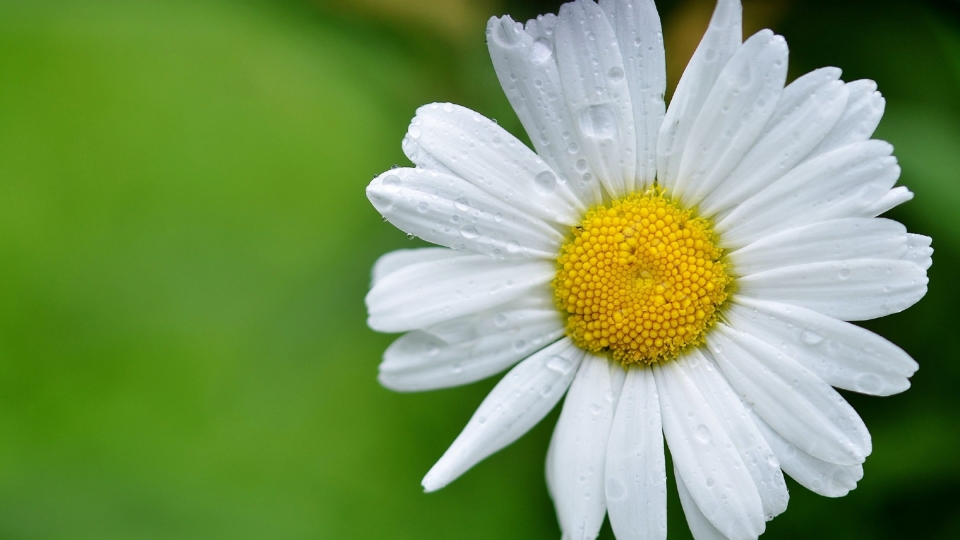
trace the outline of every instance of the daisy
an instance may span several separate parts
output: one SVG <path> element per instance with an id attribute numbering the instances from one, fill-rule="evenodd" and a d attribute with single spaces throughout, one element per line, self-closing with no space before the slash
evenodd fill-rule
<path id="1" fill-rule="evenodd" d="M 925 295 L 931 242 L 878 215 L 913 197 L 905 187 L 894 187 L 900 171 L 889 143 L 870 139 L 885 107 L 873 81 L 842 82 L 839 68 L 821 68 L 786 85 L 788 50 L 783 38 L 766 29 L 742 42 L 740 0 L 722 0 L 667 109 L 664 100 L 666 75 L 661 25 L 653 0 L 579 0 L 522 25 L 507 17 L 490 19 L 486 37 L 497 75 L 537 152 L 477 112 L 450 104 L 432 104 L 419 109 L 401 146 L 416 167 L 390 170 L 371 181 L 367 197 L 388 222 L 439 247 L 396 251 L 379 258 L 367 300 L 370 327 L 381 332 L 407 332 L 386 350 L 379 380 L 394 391 L 421 391 L 470 383 L 510 368 L 422 483 L 428 492 L 440 489 L 532 428 L 566 395 L 547 455 L 546 476 L 565 539 L 596 538 L 606 515 L 619 539 L 666 538 L 665 442 L 670 451 L 683 510 L 695 538 L 757 538 L 789 502 L 783 472 L 813 492 L 837 498 L 855 487 L 872 444 L 865 425 L 834 387 L 874 396 L 905 391 L 917 365 L 903 350 L 850 322 L 901 312 Z"/>

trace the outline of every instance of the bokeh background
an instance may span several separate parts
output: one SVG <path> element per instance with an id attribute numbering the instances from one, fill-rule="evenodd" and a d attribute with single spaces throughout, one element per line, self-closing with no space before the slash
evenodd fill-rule
<path id="1" fill-rule="evenodd" d="M 559 2 L 497 0 L 0 0 L 0 539 L 522 539 L 560 537 L 541 471 L 555 415 L 439 493 L 423 495 L 419 480 L 459 431 L 496 379 L 452 390 L 406 395 L 386 391 L 375 382 L 379 356 L 392 338 L 366 329 L 363 299 L 374 259 L 388 250 L 417 245 L 382 220 L 363 197 L 369 178 L 394 164 L 406 164 L 399 142 L 417 105 L 450 100 L 475 108 L 525 138 L 498 85 L 484 45 L 485 20 L 509 12 L 519 21 L 558 8 Z M 960 539 L 960 283 L 960 2 L 938 1 L 744 0 L 747 32 L 769 26 L 786 36 L 791 47 L 791 78 L 824 64 L 842 67 L 845 79 L 874 78 L 889 101 L 877 137 L 892 141 L 916 200 L 890 213 L 914 231 L 935 237 L 929 295 L 908 312 L 864 324 L 906 348 L 922 365 L 909 392 L 887 399 L 849 395 L 874 435 L 874 451 L 858 489 L 840 500 L 821 499 L 791 482 L 790 510 L 769 524 L 765 539 Z M 713 9 L 710 0 L 658 1 L 664 21 L 671 84 L 675 84 Z M 689 538 L 675 491 L 670 487 L 670 539 Z"/>

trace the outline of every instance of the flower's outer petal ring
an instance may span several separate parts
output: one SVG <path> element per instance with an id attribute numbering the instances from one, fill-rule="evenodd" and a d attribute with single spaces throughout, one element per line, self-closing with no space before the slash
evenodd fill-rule
<path id="1" fill-rule="evenodd" d="M 636 190 L 643 190 L 653 184 L 656 176 L 656 141 L 665 112 L 664 95 L 666 88 L 665 52 L 660 18 L 653 0 L 600 0 L 599 4 L 612 23 L 623 60 L 632 103 L 634 120 L 636 125 L 637 157 L 636 175 L 638 180 Z"/>
<path id="2" fill-rule="evenodd" d="M 684 152 L 672 193 L 688 206 L 695 206 L 728 176 L 755 143 L 776 108 L 786 80 L 788 51 L 785 39 L 769 30 L 762 30 L 744 42 L 722 70 L 692 128 Z"/>
<path id="3" fill-rule="evenodd" d="M 417 329 L 488 309 L 506 303 L 548 283 L 555 275 L 554 263 L 547 261 L 499 260 L 486 256 L 472 255 L 436 261 L 428 261 L 407 266 L 386 276 L 376 283 L 365 299 L 369 314 L 368 325 L 375 330 L 383 332 L 402 332 Z"/>
<path id="4" fill-rule="evenodd" d="M 665 540 L 667 536 L 667 494 L 664 447 L 659 400 L 655 380 L 651 369 L 633 368 L 627 371 L 626 379 L 618 402 L 606 454 L 605 490 L 607 510 L 613 531 L 619 540 Z"/>
<path id="5" fill-rule="evenodd" d="M 514 367 L 496 386 L 481 404 L 462 432 L 446 452 L 427 474 L 422 483 L 427 492 L 435 491 L 447 485 L 477 463 L 513 442 L 539 422 L 557 403 L 563 396 L 576 374 L 584 353 L 568 339 L 564 338 L 533 355 Z"/>
<path id="6" fill-rule="evenodd" d="M 733 538 L 756 538 L 765 530 L 765 524 L 762 503 L 756 486 L 733 443 L 706 399 L 693 381 L 675 361 L 653 366 L 660 400 L 664 434 L 679 475 L 690 490 L 691 497 L 709 521 L 725 536 Z"/>
<path id="7" fill-rule="evenodd" d="M 577 0 L 561 6 L 555 34 L 555 42 L 561 83 L 576 126 L 579 139 L 593 174 L 598 178 L 611 197 L 620 198 L 636 190 L 636 126 L 633 115 L 633 107 L 622 58 L 614 30 L 602 9 L 592 0 Z"/>
<path id="8" fill-rule="evenodd" d="M 523 212 L 458 177 L 430 170 L 401 168 L 388 171 L 374 179 L 367 188 L 368 199 L 385 218 L 403 231 L 432 243 L 458 250 L 500 257 L 521 256 L 554 259 L 564 236 L 544 221 Z"/>
<path id="9" fill-rule="evenodd" d="M 742 40 L 742 8 L 740 0 L 718 0 L 708 28 L 682 76 L 667 110 L 657 138 L 657 160 L 658 182 L 668 190 L 672 190 L 676 181 L 682 158 L 695 122 L 703 107 L 721 71 L 740 45 Z"/>
<path id="10" fill-rule="evenodd" d="M 821 262 L 778 268 L 742 277 L 737 279 L 738 293 L 744 296 L 801 306 L 834 318 L 849 321 L 869 320 L 900 312 L 915 304 L 926 294 L 928 280 L 925 269 L 910 261 L 902 260 L 854 259 L 855 260 Z"/>
<path id="11" fill-rule="evenodd" d="M 885 396 L 905 391 L 910 385 L 909 378 L 916 372 L 918 365 L 906 352 L 883 338 L 867 330 L 804 308 L 759 300 L 736 295 L 724 315 L 729 324 L 781 350 L 832 386 L 866 394 Z"/>
<path id="12" fill-rule="evenodd" d="M 565 399 L 563 407 L 552 437 L 547 459 L 547 479 L 563 534 L 572 540 L 590 540 L 597 537 L 606 513 L 605 488 L 605 457 L 617 400 L 611 375 L 610 360 L 587 353 Z"/>
<path id="13" fill-rule="evenodd" d="M 419 108 L 408 130 L 407 137 L 414 140 L 423 150 L 456 175 L 521 211 L 545 220 L 571 226 L 577 223 L 585 208 L 577 197 L 551 167 L 519 140 L 497 124 L 478 113 L 464 107 L 448 103 L 433 103 Z"/>
<path id="14" fill-rule="evenodd" d="M 877 89 L 876 83 L 871 80 L 859 80 L 845 84 L 850 94 L 843 114 L 836 124 L 816 148 L 811 151 L 807 159 L 813 158 L 841 147 L 870 139 L 878 125 L 883 115 L 885 107 L 885 100 Z"/>
<path id="15" fill-rule="evenodd" d="M 425 262 L 460 257 L 466 254 L 448 248 L 434 247 L 430 248 L 402 249 L 389 252 L 379 257 L 372 268 L 372 286 L 386 276 L 409 265 Z"/>
<path id="16" fill-rule="evenodd" d="M 762 418 L 788 441 L 810 454 L 823 460 L 842 465 L 861 465 L 872 449 L 871 439 L 866 427 L 856 412 L 836 391 L 814 374 L 775 348 L 749 335 L 719 323 L 707 338 L 709 350 L 731 385 Z"/>
<path id="17" fill-rule="evenodd" d="M 685 484 L 680 473 L 677 469 L 676 464 L 674 464 L 674 474 L 682 507 L 687 523 L 692 535 L 695 540 L 728 540 L 706 517 L 697 505 Z"/>

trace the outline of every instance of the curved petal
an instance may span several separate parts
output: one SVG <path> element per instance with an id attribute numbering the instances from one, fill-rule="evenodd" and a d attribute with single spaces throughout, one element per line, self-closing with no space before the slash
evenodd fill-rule
<path id="1" fill-rule="evenodd" d="M 856 259 L 854 260 L 819 262 L 773 269 L 742 277 L 737 280 L 738 292 L 744 296 L 796 305 L 817 311 L 831 317 L 848 321 L 873 319 L 902 311 L 913 305 L 926 294 L 928 280 L 925 270 L 913 262 L 901 260 Z"/>
<path id="2" fill-rule="evenodd" d="M 875 217 L 880 215 L 899 205 L 914 199 L 914 195 L 909 189 L 904 186 L 898 186 L 890 190 L 874 202 L 864 207 L 858 214 L 864 217 Z"/>
<path id="3" fill-rule="evenodd" d="M 837 392 L 811 372 L 773 347 L 749 335 L 719 323 L 707 338 L 710 352 L 732 386 L 765 421 L 786 439 L 809 454 L 829 462 L 845 465 L 862 464 L 872 448 L 869 432 L 856 412 Z"/>
<path id="4" fill-rule="evenodd" d="M 577 129 L 582 147 L 592 170 L 612 197 L 619 198 L 635 190 L 636 175 L 636 130 L 629 88 L 625 77 L 624 64 L 613 28 L 601 8 L 591 0 L 577 0 L 561 6 L 555 39 L 561 83 Z"/>
<path id="5" fill-rule="evenodd" d="M 626 379 L 619 398 L 606 452 L 605 490 L 607 510 L 613 531 L 619 540 L 665 540 L 667 536 L 667 495 L 664 448 L 659 399 L 652 369 L 632 368 L 627 371 Z"/>
<path id="6" fill-rule="evenodd" d="M 674 194 L 689 206 L 694 206 L 728 176 L 755 142 L 775 110 L 786 81 L 788 51 L 785 39 L 769 30 L 762 30 L 745 41 L 722 70 L 691 130 L 673 188 Z"/>
<path id="7" fill-rule="evenodd" d="M 726 536 L 736 538 L 756 538 L 765 530 L 765 524 L 762 503 L 756 486 L 733 443 L 706 399 L 691 379 L 684 372 L 675 360 L 653 367 L 660 399 L 664 432 L 675 465 L 693 500 L 713 526 Z"/>
<path id="8" fill-rule="evenodd" d="M 563 235 L 546 223 L 485 192 L 458 177 L 423 169 L 396 169 L 384 173 L 373 180 L 367 188 L 367 197 L 378 211 L 391 223 L 402 230 L 430 242 L 458 250 L 497 256 L 522 256 L 554 259 L 563 240 Z"/>
<path id="9" fill-rule="evenodd" d="M 576 373 L 584 353 L 568 339 L 563 339 L 538 352 L 519 364 L 506 375 L 487 396 L 462 432 L 441 458 L 426 475 L 422 483 L 427 492 L 435 491 L 447 485 L 477 463 L 518 439 L 541 420 L 556 404 L 567 390 Z"/>
<path id="10" fill-rule="evenodd" d="M 842 116 L 836 124 L 816 148 L 812 150 L 807 159 L 810 159 L 847 145 L 870 139 L 878 125 L 883 115 L 885 107 L 885 100 L 877 89 L 876 82 L 869 80 L 859 80 L 845 84 L 850 94 Z"/>
<path id="11" fill-rule="evenodd" d="M 753 299 L 736 295 L 724 315 L 731 325 L 773 346 L 778 347 L 785 353 L 832 386 L 871 395 L 892 395 L 903 391 L 910 387 L 909 379 L 919 366 L 908 354 L 894 344 L 867 330 L 804 308 Z"/>
<path id="12" fill-rule="evenodd" d="M 727 540 L 727 537 L 720 532 L 706 517 L 695 502 L 680 473 L 675 464 L 674 467 L 674 474 L 682 507 L 687 523 L 692 535 L 695 540 Z"/>
<path id="13" fill-rule="evenodd" d="M 669 190 L 673 189 L 693 126 L 722 70 L 741 44 L 742 38 L 742 8 L 740 0 L 718 0 L 708 28 L 682 76 L 667 110 L 657 138 L 657 160 L 658 182 Z"/>
<path id="14" fill-rule="evenodd" d="M 915 263 L 925 270 L 928 270 L 932 265 L 932 260 L 933 248 L 931 247 L 932 239 L 926 236 L 914 234 L 908 234 L 908 246 L 907 251 L 902 257 L 903 260 L 907 260 Z"/>
<path id="15" fill-rule="evenodd" d="M 587 354 L 569 390 L 553 435 L 547 459 L 547 479 L 564 536 L 573 540 L 595 539 L 600 531 L 606 511 L 604 483 L 605 457 L 617 400 L 612 383 L 610 361 L 605 358 Z"/>
<path id="16" fill-rule="evenodd" d="M 368 325 L 375 330 L 383 332 L 401 332 L 421 328 L 472 313 L 476 313 L 507 302 L 549 282 L 555 274 L 554 263 L 546 261 L 499 260 L 484 256 L 471 255 L 436 261 L 428 261 L 407 266 L 386 276 L 375 284 L 365 299 L 369 314 Z"/>
<path id="17" fill-rule="evenodd" d="M 372 286 L 386 276 L 407 266 L 418 263 L 459 257 L 464 255 L 464 253 L 445 248 L 436 247 L 430 248 L 402 249 L 389 252 L 379 257 L 374 264 L 372 271 Z"/>

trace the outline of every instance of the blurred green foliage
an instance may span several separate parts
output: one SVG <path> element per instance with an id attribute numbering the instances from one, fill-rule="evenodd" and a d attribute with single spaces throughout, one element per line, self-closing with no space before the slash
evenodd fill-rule
<path id="1" fill-rule="evenodd" d="M 455 100 L 496 118 L 517 135 L 522 130 L 501 93 L 484 49 L 482 18 L 461 42 L 446 34 L 324 2 L 228 0 L 7 0 L 0 7 L 0 539 L 321 538 L 557 538 L 559 534 L 541 471 L 555 412 L 528 435 L 437 494 L 422 495 L 418 481 L 454 437 L 495 380 L 446 391 L 400 396 L 379 387 L 375 379 L 380 354 L 392 338 L 366 329 L 363 302 L 371 263 L 385 250 L 415 245 L 377 216 L 362 191 L 371 176 L 404 160 L 398 144 L 418 104 Z M 960 22 L 956 3 L 817 1 L 786 3 L 774 26 L 791 44 L 792 76 L 825 64 L 842 67 L 847 79 L 874 78 L 889 101 L 878 136 L 895 143 L 906 183 L 918 197 L 892 214 L 916 232 L 933 235 L 936 251 L 929 296 L 904 314 L 865 324 L 912 352 L 921 365 L 910 392 L 884 399 L 849 396 L 874 433 L 874 450 L 859 488 L 841 500 L 822 499 L 791 483 L 791 509 L 771 523 L 764 538 L 960 538 L 960 364 L 952 347 L 960 318 L 960 288 L 954 278 L 960 259 Z M 689 538 L 675 493 L 670 493 L 670 538 Z M 509 2 L 502 8 L 522 20 L 559 4 Z M 677 1 L 660 5 L 667 22 L 687 5 Z"/>

